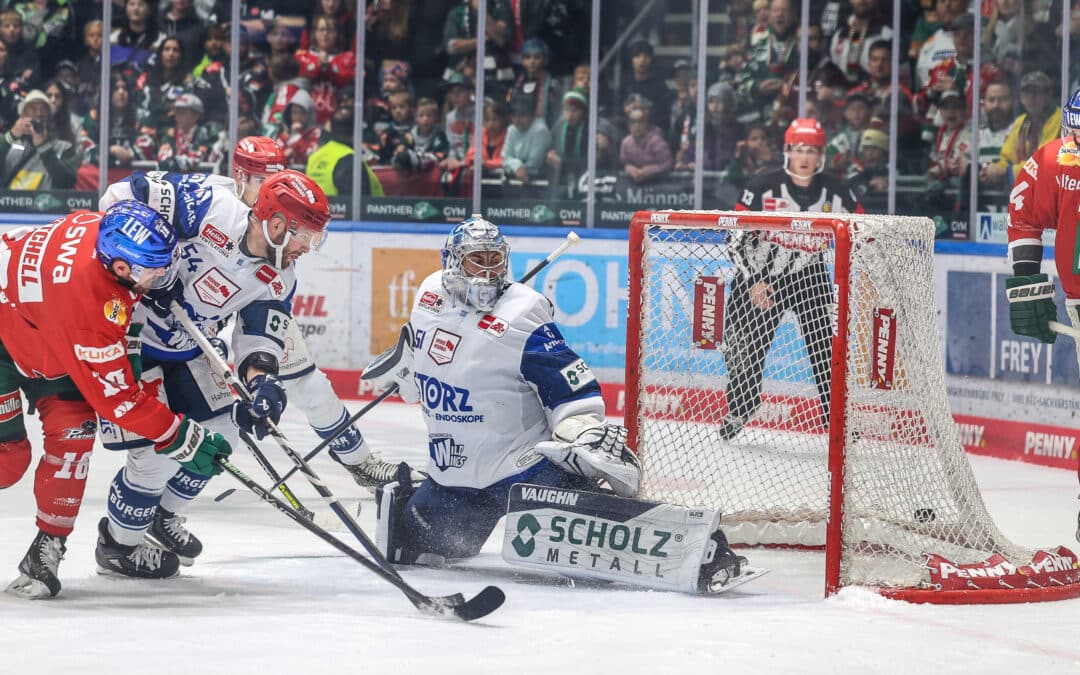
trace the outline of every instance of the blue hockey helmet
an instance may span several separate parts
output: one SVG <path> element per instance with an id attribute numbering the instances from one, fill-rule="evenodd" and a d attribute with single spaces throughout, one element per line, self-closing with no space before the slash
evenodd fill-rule
<path id="1" fill-rule="evenodd" d="M 115 204 L 106 211 L 100 222 L 96 246 L 97 255 L 104 266 L 110 267 L 115 260 L 124 260 L 131 268 L 131 280 L 137 284 L 146 280 L 149 288 L 159 288 L 169 285 L 176 277 L 179 268 L 175 263 L 178 251 L 175 231 L 158 213 L 145 204 L 132 200 L 125 200 Z"/>
<path id="2" fill-rule="evenodd" d="M 442 250 L 442 261 L 443 265 L 442 286 L 454 306 L 470 305 L 483 311 L 491 311 L 509 282 L 509 245 L 496 225 L 478 215 L 474 214 L 451 231 Z"/>
<path id="3" fill-rule="evenodd" d="M 1080 88 L 1077 88 L 1069 97 L 1062 109 L 1061 134 L 1062 138 L 1074 138 L 1080 144 Z"/>

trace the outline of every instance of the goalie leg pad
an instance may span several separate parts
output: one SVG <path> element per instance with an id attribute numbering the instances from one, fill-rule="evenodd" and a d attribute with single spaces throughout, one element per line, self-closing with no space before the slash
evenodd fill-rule
<path id="1" fill-rule="evenodd" d="M 556 572 L 571 577 L 608 580 L 652 589 L 696 593 L 700 592 L 703 567 L 717 561 L 717 543 L 713 536 L 718 531 L 719 511 L 640 501 L 600 493 L 551 488 L 529 484 L 516 484 L 511 488 L 502 553 L 503 557 L 510 564 Z"/>

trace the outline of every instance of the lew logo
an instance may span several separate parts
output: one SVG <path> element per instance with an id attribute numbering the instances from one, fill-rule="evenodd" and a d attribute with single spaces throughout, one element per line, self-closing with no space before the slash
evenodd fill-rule
<path id="1" fill-rule="evenodd" d="M 714 276 L 702 276 L 695 279 L 694 292 L 692 339 L 695 348 L 715 351 L 722 335 L 723 325 L 724 284 L 722 280 Z"/>
<path id="2" fill-rule="evenodd" d="M 206 304 L 216 307 L 221 308 L 234 297 L 236 293 L 240 291 L 240 287 L 216 268 L 211 268 L 194 282 L 193 286 L 199 299 Z"/>
<path id="3" fill-rule="evenodd" d="M 1060 435 L 1040 432 L 1028 431 L 1025 435 L 1025 444 L 1024 453 L 1054 458 L 1071 459 L 1075 457 L 1074 450 L 1077 439 L 1073 436 Z"/>
<path id="4" fill-rule="evenodd" d="M 872 386 L 877 389 L 888 390 L 893 389 L 896 337 L 896 319 L 892 308 L 875 308 L 873 315 L 873 340 L 874 348 L 871 356 Z"/>

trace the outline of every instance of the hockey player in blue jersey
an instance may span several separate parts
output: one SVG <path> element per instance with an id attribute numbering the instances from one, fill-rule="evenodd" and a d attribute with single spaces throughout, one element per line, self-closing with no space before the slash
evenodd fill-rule
<path id="1" fill-rule="evenodd" d="M 592 371 L 565 341 L 554 321 L 552 303 L 531 287 L 509 280 L 509 244 L 495 225 L 475 215 L 453 229 L 442 250 L 443 268 L 426 278 L 417 290 L 410 317 L 397 349 L 388 351 L 365 369 L 365 376 L 382 388 L 396 383 L 405 402 L 419 402 L 428 431 L 427 479 L 414 484 L 402 464 L 398 481 L 379 490 L 376 542 L 393 563 L 430 564 L 476 556 L 507 508 L 525 494 L 563 507 L 571 520 L 582 514 L 567 506 L 576 501 L 601 506 L 591 514 L 619 512 L 619 519 L 648 518 L 674 510 L 676 519 L 692 515 L 699 523 L 680 550 L 680 571 L 666 579 L 646 579 L 648 587 L 706 591 L 716 578 L 725 582 L 740 575 L 747 560 L 733 553 L 718 527 L 719 513 L 632 501 L 639 488 L 641 469 L 635 454 L 625 445 L 626 429 L 606 421 L 600 388 Z M 531 553 L 541 532 L 534 528 L 517 549 Z M 638 580 L 588 570 L 586 576 L 642 583 Z M 537 523 L 538 512 L 516 522 Z M 610 491 L 598 494 L 602 482 Z"/>
<path id="2" fill-rule="evenodd" d="M 291 401 L 303 412 L 312 428 L 323 439 L 333 437 L 330 447 L 330 456 L 344 467 L 360 486 L 372 488 L 392 480 L 396 465 L 384 462 L 378 452 L 372 452 L 355 423 L 335 434 L 351 414 L 334 391 L 327 376 L 318 369 L 296 321 L 290 321 L 285 333 L 285 353 L 279 365 L 279 376 L 285 385 Z M 118 200 L 134 199 L 158 208 L 175 219 L 181 211 L 168 208 L 170 203 L 191 201 L 198 190 L 215 186 L 235 193 L 246 206 L 253 206 L 264 180 L 285 168 L 286 159 L 282 150 L 273 139 L 262 136 L 248 136 L 237 142 L 234 149 L 234 174 L 232 179 L 210 174 L 161 172 L 137 173 L 124 180 L 111 185 L 102 198 L 102 208 Z M 152 532 L 161 529 L 156 524 Z"/>
<path id="3" fill-rule="evenodd" d="M 267 432 L 267 420 L 278 421 L 287 403 L 287 393 L 278 375 L 295 287 L 294 264 L 301 256 L 321 245 L 330 215 L 328 201 L 320 188 L 304 174 L 287 170 L 273 174 L 262 183 L 254 209 L 247 206 L 229 188 L 217 185 L 195 190 L 173 191 L 171 184 L 160 183 L 146 202 L 175 226 L 180 243 L 179 284 L 143 298 L 149 301 L 136 307 L 134 321 L 144 324 L 142 356 L 144 380 L 159 387 L 159 394 L 174 409 L 236 441 L 236 427 L 262 438 Z M 108 493 L 108 525 L 101 528 L 96 555 L 101 572 L 146 578 L 170 576 L 202 551 L 202 545 L 186 528 L 181 513 L 206 485 L 208 477 L 192 473 L 169 458 L 157 455 L 144 439 L 123 434 L 117 426 L 102 422 L 101 432 L 106 448 L 128 450 L 126 465 L 116 474 Z M 168 309 L 170 300 L 178 299 L 192 320 L 211 338 L 234 313 L 238 317 L 230 348 L 239 374 L 254 398 L 252 405 L 236 405 L 224 382 L 214 377 L 198 346 Z M 148 533 L 162 547 L 140 561 L 116 557 L 111 551 L 138 545 Z"/>

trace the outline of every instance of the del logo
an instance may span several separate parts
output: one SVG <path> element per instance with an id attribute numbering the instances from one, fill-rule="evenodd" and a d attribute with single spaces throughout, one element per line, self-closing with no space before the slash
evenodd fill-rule
<path id="1" fill-rule="evenodd" d="M 877 389 L 888 390 L 893 389 L 896 340 L 896 320 L 893 309 L 887 308 L 875 308 L 873 315 L 873 329 L 872 336 L 874 347 L 871 357 L 872 386 Z"/>
<path id="2" fill-rule="evenodd" d="M 216 268 L 211 268 L 195 281 L 193 285 L 197 295 L 201 301 L 209 305 L 220 308 L 224 306 L 241 288 Z"/>
<path id="3" fill-rule="evenodd" d="M 456 444 L 451 435 L 433 434 L 429 436 L 429 452 L 434 464 L 441 470 L 445 471 L 449 468 L 459 468 L 463 466 L 467 459 L 463 452 L 464 445 Z"/>
<path id="4" fill-rule="evenodd" d="M 115 343 L 102 347 L 94 346 L 85 346 L 78 344 L 73 345 L 75 354 L 79 360 L 91 363 L 105 363 L 117 359 L 126 355 L 126 348 L 120 343 Z"/>
<path id="5" fill-rule="evenodd" d="M 231 239 L 221 231 L 211 224 L 207 223 L 202 229 L 200 233 L 202 239 L 206 241 L 211 247 L 223 253 L 231 252 L 234 248 L 234 244 Z"/>
<path id="6" fill-rule="evenodd" d="M 128 317 L 127 311 L 127 307 L 122 301 L 117 298 L 113 298 L 106 302 L 103 309 L 104 315 L 109 321 L 119 325 L 125 325 Z"/>
<path id="7" fill-rule="evenodd" d="M 439 365 L 447 365 L 452 361 L 458 345 L 461 339 L 460 336 L 438 328 L 432 339 L 428 350 L 428 354 L 435 363 Z"/>
<path id="8" fill-rule="evenodd" d="M 703 276 L 695 279 L 694 292 L 692 335 L 693 344 L 697 349 L 715 350 L 722 334 L 723 319 L 724 291 L 723 281 L 716 276 Z"/>
<path id="9" fill-rule="evenodd" d="M 268 265 L 261 265 L 256 271 L 255 275 L 257 279 L 263 282 L 269 286 L 274 296 L 279 297 L 283 296 L 285 292 L 285 284 L 276 271 Z"/>
<path id="10" fill-rule="evenodd" d="M 433 314 L 440 314 L 446 301 L 438 294 L 431 291 L 426 291 L 419 296 L 418 307 Z"/>
<path id="11" fill-rule="evenodd" d="M 517 534 L 511 542 L 511 544 L 517 554 L 522 557 L 529 557 L 535 550 L 535 537 L 542 529 L 542 527 L 535 517 L 529 513 L 524 513 L 519 518 L 517 524 Z"/>
<path id="12" fill-rule="evenodd" d="M 478 323 L 479 328 L 497 337 L 501 337 L 505 333 L 509 326 L 506 321 L 489 314 L 485 314 Z"/>

